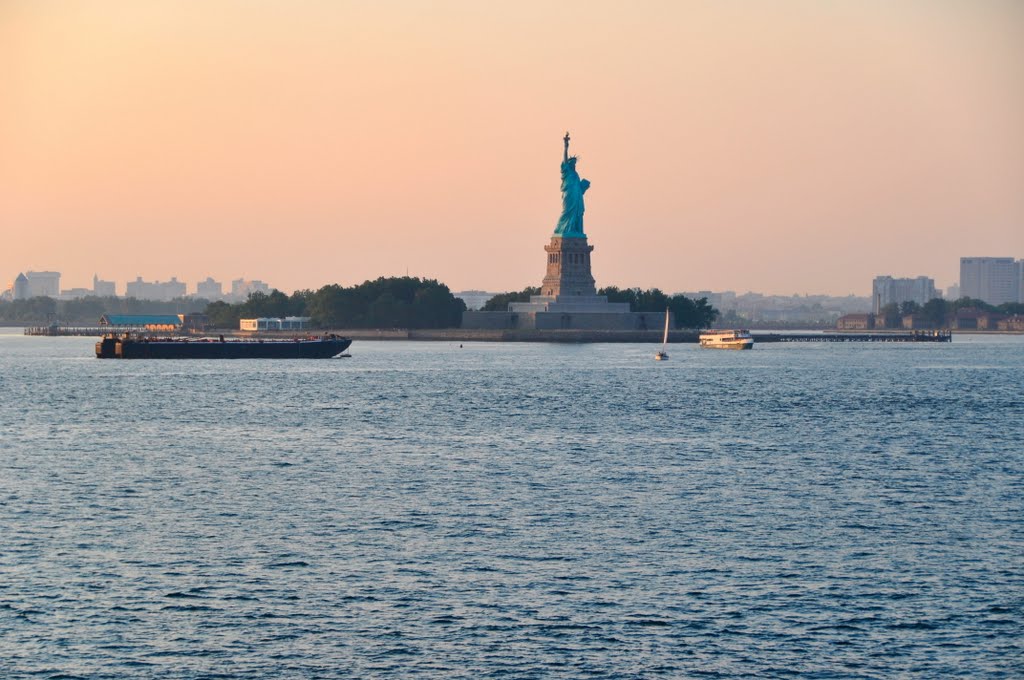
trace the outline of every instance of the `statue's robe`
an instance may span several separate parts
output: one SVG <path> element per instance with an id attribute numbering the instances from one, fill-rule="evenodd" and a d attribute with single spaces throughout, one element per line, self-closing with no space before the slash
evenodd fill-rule
<path id="1" fill-rule="evenodd" d="M 555 236 L 572 237 L 584 237 L 583 223 L 584 207 L 583 195 L 589 186 L 589 182 L 581 179 L 572 162 L 564 160 L 561 165 L 561 173 L 562 211 L 554 232 Z"/>

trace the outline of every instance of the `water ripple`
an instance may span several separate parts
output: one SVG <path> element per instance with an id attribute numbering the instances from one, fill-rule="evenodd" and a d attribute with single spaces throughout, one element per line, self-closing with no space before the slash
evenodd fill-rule
<path id="1" fill-rule="evenodd" d="M 348 362 L 98 362 L 83 339 L 0 337 L 0 678 L 691 677 L 1019 677 L 1024 650 L 1024 401 L 1024 343 L 1016 337 L 929 346 L 765 346 L 748 353 L 710 352 L 682 346 L 661 366 L 639 345 L 550 346 L 503 344 L 357 343 Z"/>

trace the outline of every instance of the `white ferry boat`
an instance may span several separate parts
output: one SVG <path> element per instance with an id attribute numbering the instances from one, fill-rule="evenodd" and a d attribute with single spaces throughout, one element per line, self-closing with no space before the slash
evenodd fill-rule
<path id="1" fill-rule="evenodd" d="M 743 350 L 752 349 L 754 342 L 753 338 L 748 330 L 715 330 L 700 334 L 699 343 L 701 347 L 709 348 L 728 349 L 738 349 Z"/>

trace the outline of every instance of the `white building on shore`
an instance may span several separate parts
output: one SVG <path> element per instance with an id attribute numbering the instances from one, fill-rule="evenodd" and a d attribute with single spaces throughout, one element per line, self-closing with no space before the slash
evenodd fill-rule
<path id="1" fill-rule="evenodd" d="M 1024 261 L 1016 261 L 1011 257 L 961 257 L 960 262 L 960 296 L 981 300 L 992 305 L 1024 301 L 1024 283 Z"/>
<path id="2" fill-rule="evenodd" d="M 872 297 L 873 313 L 878 314 L 882 308 L 894 303 L 898 305 L 904 302 L 915 302 L 920 305 L 940 296 L 935 287 L 934 281 L 931 277 L 920 276 L 913 278 L 896 278 L 886 275 L 874 277 L 872 288 Z"/>

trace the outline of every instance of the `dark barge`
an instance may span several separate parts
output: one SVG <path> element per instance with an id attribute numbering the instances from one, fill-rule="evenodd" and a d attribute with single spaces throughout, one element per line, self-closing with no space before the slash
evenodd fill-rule
<path id="1" fill-rule="evenodd" d="M 334 335 L 275 340 L 252 339 L 236 340 L 225 340 L 223 336 L 216 338 L 164 338 L 125 334 L 109 334 L 96 343 L 96 358 L 139 359 L 253 359 L 260 358 L 283 359 L 318 359 L 335 357 L 345 351 L 351 344 L 352 340 Z"/>

